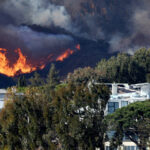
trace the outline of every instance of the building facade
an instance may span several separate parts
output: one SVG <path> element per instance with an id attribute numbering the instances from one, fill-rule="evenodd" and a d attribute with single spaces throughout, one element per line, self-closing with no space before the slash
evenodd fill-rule
<path id="1" fill-rule="evenodd" d="M 111 84 L 106 84 L 110 86 L 111 86 L 112 94 L 111 93 L 110 98 L 106 107 L 105 114 L 105 115 L 113 113 L 116 109 L 127 106 L 128 104 L 140 101 L 144 101 L 150 99 L 150 83 L 146 83 L 136 84 L 129 85 L 125 83 L 115 83 Z M 137 150 L 138 148 L 135 143 L 131 142 L 129 139 L 125 138 L 124 139 L 123 144 L 117 149 L 122 150 Z M 110 149 L 110 144 L 111 143 L 107 142 L 105 144 L 105 149 L 108 150 Z M 148 147 L 147 149 L 149 149 Z"/>

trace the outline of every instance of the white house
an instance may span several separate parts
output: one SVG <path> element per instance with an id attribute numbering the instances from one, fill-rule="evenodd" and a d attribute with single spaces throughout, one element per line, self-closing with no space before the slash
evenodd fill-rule
<path id="1" fill-rule="evenodd" d="M 144 101 L 148 99 L 150 99 L 150 83 L 145 83 L 135 84 L 129 85 L 125 83 L 115 83 L 111 84 L 106 84 L 112 86 L 112 95 L 111 93 L 109 101 L 106 107 L 105 114 L 106 115 L 114 112 L 117 109 L 126 106 L 131 103 L 139 101 Z M 138 149 L 135 143 L 132 142 L 128 139 L 124 138 L 124 140 L 122 146 L 118 149 L 125 150 L 136 150 Z M 108 150 L 110 149 L 110 144 L 111 143 L 107 142 L 105 144 L 105 149 Z"/>
<path id="2" fill-rule="evenodd" d="M 105 114 L 113 113 L 116 109 L 126 106 L 131 103 L 139 101 L 144 101 L 148 99 L 150 99 L 150 83 L 145 83 L 135 84 L 129 85 L 125 83 L 113 83 L 112 86 L 112 95 L 111 93 L 110 98 L 105 111 Z"/>

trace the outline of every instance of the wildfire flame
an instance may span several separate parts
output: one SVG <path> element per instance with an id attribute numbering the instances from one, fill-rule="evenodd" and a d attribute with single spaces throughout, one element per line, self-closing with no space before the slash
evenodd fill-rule
<path id="1" fill-rule="evenodd" d="M 74 53 L 74 51 L 69 49 L 67 50 L 62 54 L 58 57 L 57 57 L 56 61 L 62 61 L 69 56 Z"/>
<path id="2" fill-rule="evenodd" d="M 8 52 L 9 52 L 8 50 L 4 48 L 0 48 L 0 74 L 8 75 L 6 76 L 12 77 L 19 74 L 23 74 L 32 72 L 38 69 L 43 69 L 46 65 L 48 63 L 52 61 L 54 61 L 53 56 L 52 54 L 48 55 L 47 58 L 40 58 L 42 59 L 38 61 L 38 64 L 32 63 L 34 64 L 30 64 L 27 60 L 27 57 L 22 53 L 20 48 L 18 48 L 15 52 L 17 56 L 16 58 L 17 58 L 15 62 L 13 64 L 12 62 L 7 56 Z M 66 58 L 73 54 L 76 51 L 74 50 L 68 49 L 54 60 L 58 61 L 62 61 Z M 76 45 L 76 50 L 80 50 L 80 44 Z"/>
<path id="3" fill-rule="evenodd" d="M 80 50 L 81 49 L 80 44 L 77 44 L 76 47 L 77 50 Z"/>
<path id="4" fill-rule="evenodd" d="M 18 48 L 15 52 L 18 54 L 18 58 L 16 62 L 16 63 L 13 64 L 13 66 L 10 66 L 10 63 L 7 57 L 6 58 L 7 50 L 7 49 L 0 48 L 0 73 L 3 74 L 4 74 L 10 77 L 13 76 L 14 76 L 18 73 L 29 73 L 36 70 L 36 67 L 33 67 L 27 63 L 27 61 L 26 57 L 22 54 L 21 49 Z"/>
<path id="5" fill-rule="evenodd" d="M 56 61 L 62 61 L 74 53 L 76 51 L 69 49 L 67 49 L 67 50 L 58 57 L 57 57 Z M 80 44 L 78 44 L 77 46 L 76 44 L 76 49 L 79 50 L 80 50 Z"/>

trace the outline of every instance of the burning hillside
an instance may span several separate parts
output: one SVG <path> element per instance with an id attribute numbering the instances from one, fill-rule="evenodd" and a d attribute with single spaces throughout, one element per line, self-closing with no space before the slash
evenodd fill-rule
<path id="1" fill-rule="evenodd" d="M 14 76 L 18 74 L 25 73 L 29 73 L 36 70 L 37 68 L 34 66 L 33 66 L 27 62 L 27 57 L 22 54 L 21 49 L 18 48 L 16 51 L 15 49 L 16 57 L 18 57 L 15 63 L 14 62 L 13 66 L 11 62 L 7 57 L 8 50 L 6 49 L 0 48 L 0 73 L 3 74 L 4 74 L 11 77 L 12 76 Z"/>
<path id="2" fill-rule="evenodd" d="M 150 31 L 149 33 L 150 15 L 150 9 L 149 11 L 150 2 L 146 0 L 129 0 L 125 1 L 103 0 L 60 0 L 29 0 L 28 2 L 25 0 L 4 0 L 0 2 L 0 46 L 0 57 L 1 61 L 0 68 L 0 73 L 11 77 L 25 73 L 29 73 L 36 70 L 45 68 L 47 64 L 53 61 L 59 61 L 59 63 L 64 64 L 69 73 L 69 68 L 93 65 L 103 56 L 105 57 L 109 56 L 108 51 L 112 53 L 115 51 L 123 51 L 127 52 L 129 50 L 133 51 L 134 48 L 149 47 Z M 76 56 L 75 51 L 80 50 L 80 45 L 75 46 L 79 42 L 82 47 L 82 52 L 72 60 L 70 58 L 68 63 L 64 63 L 64 59 L 71 55 Z M 14 49 L 18 49 L 15 52 Z M 65 66 L 61 66 L 62 69 Z"/>
<path id="3" fill-rule="evenodd" d="M 68 49 L 57 57 L 56 60 L 53 60 L 53 54 L 51 54 L 44 58 L 42 58 L 36 62 L 29 60 L 28 57 L 23 54 L 20 48 L 14 51 L 15 58 L 15 62 L 13 61 L 12 60 L 10 56 L 8 56 L 9 52 L 9 50 L 2 48 L 0 48 L 0 73 L 5 75 L 9 77 L 13 77 L 13 76 L 21 74 L 30 73 L 36 70 L 43 69 L 46 65 L 52 61 L 62 61 L 68 57 L 76 51 L 74 50 Z M 80 45 L 78 45 L 77 44 L 76 49 L 80 50 Z"/>
<path id="4" fill-rule="evenodd" d="M 76 51 L 69 49 L 67 49 L 67 50 L 58 57 L 57 57 L 56 61 L 62 61 L 74 53 Z M 76 44 L 76 49 L 79 50 L 80 50 L 80 44 L 78 44 L 77 46 Z"/>

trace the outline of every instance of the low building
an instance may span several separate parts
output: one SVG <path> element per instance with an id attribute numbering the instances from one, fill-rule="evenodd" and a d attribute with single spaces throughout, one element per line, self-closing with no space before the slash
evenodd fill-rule
<path id="1" fill-rule="evenodd" d="M 126 106 L 131 103 L 139 101 L 144 101 L 148 99 L 150 99 L 150 83 L 146 83 L 136 84 L 129 85 L 125 83 L 113 83 L 112 86 L 112 95 L 111 93 L 110 98 L 105 111 L 105 114 L 113 113 L 116 109 Z"/>

